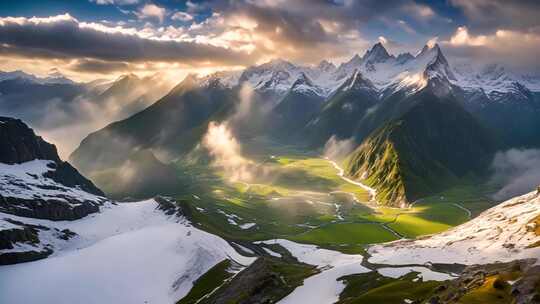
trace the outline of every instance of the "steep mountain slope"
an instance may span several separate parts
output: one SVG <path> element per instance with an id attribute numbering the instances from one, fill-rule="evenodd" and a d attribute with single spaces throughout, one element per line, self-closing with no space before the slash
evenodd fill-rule
<path id="1" fill-rule="evenodd" d="M 46 230 L 52 237 L 68 239 L 73 236 L 69 231 L 51 230 L 39 226 L 22 224 L 28 218 L 37 218 L 57 221 L 76 220 L 99 211 L 99 207 L 106 201 L 102 192 L 68 163 L 61 160 L 58 155 L 55 146 L 46 142 L 21 121 L 14 118 L 0 117 L 0 215 L 0 265 L 29 261 L 46 257 L 52 253 L 52 249 L 40 243 L 41 233 Z"/>
<path id="2" fill-rule="evenodd" d="M 150 197 L 159 193 L 173 194 L 183 188 L 175 170 L 170 165 L 166 165 L 155 156 L 168 160 L 192 151 L 206 132 L 209 122 L 213 120 L 221 120 L 234 110 L 235 95 L 233 90 L 221 84 L 218 78 L 203 84 L 193 77 L 188 77 L 168 94 L 148 108 L 124 120 L 116 122 L 86 137 L 70 158 L 77 168 L 91 177 L 110 194 L 116 197 L 132 196 L 139 198 Z M 137 174 L 144 172 L 154 172 L 150 174 Z"/>
<path id="3" fill-rule="evenodd" d="M 36 136 L 33 131 L 20 120 L 0 116 L 0 140 L 2 144 L 0 150 L 0 189 L 0 211 L 18 215 L 57 220 L 67 220 L 80 218 L 97 211 L 102 199 L 103 193 L 68 163 L 60 160 L 55 146 L 46 142 L 40 137 Z"/>
<path id="4" fill-rule="evenodd" d="M 60 75 L 55 74 L 46 78 L 42 78 L 16 71 L 16 72 L 0 72 L 0 114 L 21 119 L 27 122 L 43 135 L 59 144 L 60 154 L 65 155 L 71 153 L 85 136 L 109 123 L 126 117 L 140 111 L 167 93 L 173 86 L 160 74 L 140 78 L 134 75 L 124 75 L 113 81 L 98 81 L 87 83 L 76 83 Z"/>
<path id="5" fill-rule="evenodd" d="M 270 115 L 269 122 L 269 133 L 278 138 L 287 140 L 297 135 L 299 130 L 303 127 L 320 108 L 325 100 L 321 96 L 321 89 L 316 85 L 302 72 L 280 103 L 274 108 Z"/>
<path id="6" fill-rule="evenodd" d="M 440 263 L 458 263 L 466 265 L 513 261 L 519 259 L 535 258 L 538 265 L 540 254 L 540 192 L 536 190 L 524 195 L 513 198 L 485 211 L 477 217 L 466 223 L 439 234 L 416 240 L 402 240 L 380 245 L 371 246 L 368 251 L 371 256 L 368 260 L 373 263 L 400 265 L 413 264 Z"/>
<path id="7" fill-rule="evenodd" d="M 315 117 L 309 121 L 302 132 L 311 146 L 322 146 L 333 134 L 339 138 L 347 138 L 351 137 L 358 124 L 373 108 L 378 100 L 378 91 L 368 79 L 364 78 L 360 72 L 355 71 L 352 76 L 345 81 L 332 95 Z"/>
<path id="8" fill-rule="evenodd" d="M 540 126 L 540 121 L 538 117 L 540 114 L 540 99 L 530 90 L 519 83 L 515 82 L 509 87 L 507 92 L 503 92 L 495 90 L 488 93 L 482 89 L 467 90 L 465 89 L 460 90 L 462 102 L 463 106 L 484 124 L 494 131 L 501 140 L 505 147 L 540 147 L 540 138 L 539 134 Z"/>
<path id="9" fill-rule="evenodd" d="M 451 97 L 438 97 L 427 88 L 414 96 L 415 102 L 402 114 L 385 123 L 365 139 L 362 143 L 347 159 L 346 173 L 356 178 L 365 179 L 370 185 L 378 189 L 377 197 L 380 202 L 396 206 L 403 206 L 423 196 L 439 191 L 444 187 L 457 181 L 461 178 L 474 176 L 484 171 L 494 150 L 494 144 L 485 129 Z"/>
<path id="10" fill-rule="evenodd" d="M 151 148 L 176 155 L 189 151 L 194 147 L 204 133 L 211 117 L 218 119 L 223 111 L 233 111 L 233 97 L 231 89 L 225 87 L 217 80 L 200 87 L 195 78 L 188 77 L 168 94 L 148 108 L 124 120 L 113 123 L 102 129 L 89 135 L 70 157 L 74 164 L 84 172 L 122 165 L 125 156 L 136 150 Z"/>

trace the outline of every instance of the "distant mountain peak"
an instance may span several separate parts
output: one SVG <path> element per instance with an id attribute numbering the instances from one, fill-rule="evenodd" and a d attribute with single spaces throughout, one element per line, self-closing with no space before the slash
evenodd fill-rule
<path id="1" fill-rule="evenodd" d="M 447 60 L 441 50 L 436 43 L 431 49 L 432 51 L 436 52 L 433 58 L 428 64 L 426 68 L 425 73 L 428 79 L 436 77 L 441 77 L 446 78 L 450 80 L 457 80 L 450 68 Z"/>
<path id="2" fill-rule="evenodd" d="M 323 94 L 322 89 L 315 85 L 311 79 L 303 72 L 302 72 L 293 84 L 291 88 L 291 91 L 304 94 L 312 94 L 320 96 L 324 95 Z"/>
<path id="3" fill-rule="evenodd" d="M 261 65 L 260 67 L 263 68 L 284 69 L 286 70 L 295 68 L 295 65 L 290 62 L 280 58 L 276 58 L 278 59 L 273 59 L 268 62 Z"/>
<path id="4" fill-rule="evenodd" d="M 396 60 L 399 64 L 403 64 L 409 61 L 410 60 L 414 59 L 414 56 L 408 52 L 404 53 L 402 53 L 397 56 Z"/>
<path id="5" fill-rule="evenodd" d="M 309 78 L 304 72 L 302 72 L 294 83 L 293 86 L 293 87 L 301 84 L 306 84 L 312 86 L 313 86 L 313 83 Z"/>
<path id="6" fill-rule="evenodd" d="M 367 63 L 376 63 L 383 62 L 391 58 L 392 57 L 387 51 L 381 42 L 377 42 L 371 49 L 367 51 L 363 57 L 363 61 Z"/>
<path id="7" fill-rule="evenodd" d="M 130 73 L 126 74 L 124 74 L 118 77 L 116 81 L 116 82 L 123 81 L 139 80 L 139 78 L 136 74 Z"/>
<path id="8" fill-rule="evenodd" d="M 366 89 L 372 91 L 376 91 L 376 89 L 371 81 L 363 76 L 361 72 L 357 69 L 355 69 L 353 73 L 343 84 L 341 88 L 342 91 L 345 91 L 353 89 Z"/>
<path id="9" fill-rule="evenodd" d="M 336 69 L 336 66 L 332 63 L 326 60 L 322 60 L 317 66 L 317 68 L 321 70 L 321 71 L 328 72 Z"/>
<path id="10" fill-rule="evenodd" d="M 434 45 L 426 44 L 424 45 L 422 49 L 416 56 L 416 58 L 419 58 L 424 56 L 432 52 L 441 52 L 441 50 L 438 44 L 436 43 L 432 44 Z"/>

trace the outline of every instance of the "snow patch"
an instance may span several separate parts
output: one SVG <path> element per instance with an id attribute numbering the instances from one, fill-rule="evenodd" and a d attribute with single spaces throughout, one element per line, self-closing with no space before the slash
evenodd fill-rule
<path id="1" fill-rule="evenodd" d="M 78 221 L 54 221 L 21 218 L 2 213 L 0 217 L 12 217 L 27 223 L 44 225 L 50 228 L 68 229 L 78 234 L 77 238 L 61 243 L 56 240 L 56 252 L 49 258 L 33 262 L 0 267 L 0 303 L 127 303 L 174 303 L 187 294 L 196 279 L 222 260 L 231 259 L 243 265 L 248 265 L 255 259 L 241 256 L 225 240 L 191 226 L 186 220 L 166 215 L 155 207 L 159 205 L 153 200 L 134 203 L 108 204 L 97 214 L 93 214 Z"/>
<path id="2" fill-rule="evenodd" d="M 276 239 L 262 242 L 268 244 L 276 244 L 280 245 L 286 249 L 301 262 L 308 264 L 317 266 L 321 272 L 306 279 L 303 285 L 298 287 L 290 294 L 279 302 L 280 304 L 313 303 L 333 303 L 339 300 L 339 295 L 345 287 L 342 281 L 337 281 L 338 278 L 346 275 L 369 272 L 370 270 L 360 265 L 363 258 L 361 255 L 350 255 L 330 250 L 318 248 L 317 246 L 296 243 L 288 240 Z"/>

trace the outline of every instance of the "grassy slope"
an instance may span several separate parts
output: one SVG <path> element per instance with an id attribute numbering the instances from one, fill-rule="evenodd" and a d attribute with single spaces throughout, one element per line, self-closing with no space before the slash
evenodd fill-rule
<path id="1" fill-rule="evenodd" d="M 213 267 L 207 272 L 195 281 L 192 288 L 188 294 L 183 298 L 176 303 L 179 304 L 195 304 L 206 295 L 210 294 L 213 290 L 222 285 L 224 281 L 234 275 L 226 270 L 231 266 L 230 260 L 224 260 Z"/>
<path id="2" fill-rule="evenodd" d="M 355 195 L 362 202 L 368 201 L 368 195 L 365 190 L 346 182 L 337 175 L 337 170 L 326 160 L 296 153 L 280 156 L 278 151 L 272 151 L 273 158 L 266 156 L 252 156 L 283 174 L 278 178 L 255 184 L 247 184 L 242 182 L 228 183 L 220 174 L 206 167 L 191 166 L 186 173 L 186 167 L 178 167 L 185 173 L 194 176 L 193 184 L 204 185 L 180 197 L 188 200 L 201 210 L 194 208 L 194 218 L 201 228 L 229 239 L 244 241 L 251 241 L 275 238 L 285 238 L 295 241 L 315 244 L 328 248 L 348 252 L 362 253 L 364 244 L 376 243 L 393 240 L 397 237 L 380 225 L 385 223 L 400 234 L 411 237 L 439 232 L 461 223 L 467 220 L 467 212 L 451 204 L 459 201 L 464 205 L 481 203 L 479 195 L 474 188 L 457 188 L 444 194 L 447 200 L 441 200 L 439 195 L 429 198 L 409 209 L 399 209 L 383 207 L 374 207 L 353 201 L 351 194 L 340 193 L 345 190 Z M 241 217 L 235 220 L 237 224 L 256 223 L 255 227 L 245 230 L 229 222 L 223 212 Z M 334 202 L 339 205 L 342 220 L 338 219 Z M 489 206 L 484 200 L 482 209 Z M 329 195 L 333 191 L 340 191 Z"/>
<path id="3" fill-rule="evenodd" d="M 405 303 L 405 299 L 419 302 L 428 298 L 435 288 L 439 286 L 440 282 L 431 281 L 425 282 L 421 280 L 417 280 L 417 273 L 411 273 L 397 279 L 387 278 L 382 276 L 376 272 L 370 272 L 370 273 L 351 275 L 341 278 L 347 286 L 340 295 L 340 300 L 336 303 L 341 304 L 365 304 L 378 303 L 397 304 Z"/>
<path id="4" fill-rule="evenodd" d="M 347 159 L 347 173 L 356 178 L 361 178 L 364 172 L 368 172 L 367 182 L 379 190 L 378 199 L 384 203 L 396 206 L 433 194 L 472 178 L 477 174 L 482 173 L 490 158 L 493 148 L 490 137 L 471 115 L 450 100 L 441 100 L 434 96 L 424 95 L 421 100 L 398 119 L 389 122 L 369 136 Z"/>

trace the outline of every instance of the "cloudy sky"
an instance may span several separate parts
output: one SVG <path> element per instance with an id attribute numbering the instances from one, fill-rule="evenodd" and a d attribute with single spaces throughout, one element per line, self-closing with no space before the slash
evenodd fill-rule
<path id="1" fill-rule="evenodd" d="M 227 0 L 220 1 L 138 0 L 19 0 L 0 2 L 0 70 L 9 71 L 18 69 L 44 76 L 54 67 L 75 80 L 88 81 L 97 78 L 113 78 L 120 74 L 130 72 L 145 74 L 163 71 L 180 79 L 189 72 L 209 73 L 216 70 L 240 68 L 279 57 L 300 63 L 313 64 L 325 58 L 338 64 L 357 53 L 361 55 L 374 43 L 380 41 L 393 53 L 408 51 L 414 52 L 428 41 L 436 39 L 449 58 L 456 60 L 465 60 L 502 62 L 517 69 L 540 71 L 540 64 L 537 58 L 540 48 L 540 1 L 534 0 L 513 1 L 499 0 L 446 0 L 434 1 L 412 0 Z"/>

